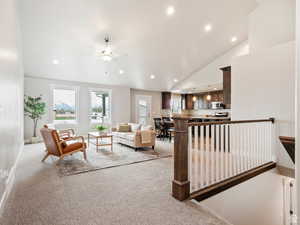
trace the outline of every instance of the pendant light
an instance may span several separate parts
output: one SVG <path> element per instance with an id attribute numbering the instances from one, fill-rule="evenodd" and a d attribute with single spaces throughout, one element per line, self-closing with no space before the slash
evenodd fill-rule
<path id="1" fill-rule="evenodd" d="M 209 92 L 208 95 L 206 97 L 207 101 L 211 101 L 211 96 Z"/>

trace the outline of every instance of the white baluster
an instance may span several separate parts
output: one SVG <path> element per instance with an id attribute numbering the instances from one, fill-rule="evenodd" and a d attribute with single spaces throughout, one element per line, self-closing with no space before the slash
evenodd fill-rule
<path id="1" fill-rule="evenodd" d="M 251 163 L 250 148 L 249 146 L 250 140 L 249 132 L 251 128 L 249 125 L 246 125 L 245 128 L 245 142 L 246 158 L 247 161 L 246 166 L 246 167 L 248 171 L 251 167 Z"/>
<path id="2" fill-rule="evenodd" d="M 204 126 L 200 126 L 200 182 L 202 188 L 204 185 Z"/>
<path id="3" fill-rule="evenodd" d="M 252 147 L 251 152 L 251 167 L 254 168 L 257 166 L 256 163 L 257 152 L 256 151 L 257 147 L 256 149 L 256 130 L 254 128 L 254 124 L 251 124 L 250 128 L 251 138 L 251 149 Z"/>
<path id="4" fill-rule="evenodd" d="M 256 147 L 256 166 L 259 166 L 259 151 L 260 147 L 258 141 L 258 129 L 257 125 L 258 126 L 257 124 L 253 124 L 256 135 L 255 137 Z"/>
<path id="5" fill-rule="evenodd" d="M 225 163 L 224 168 L 224 178 L 228 178 L 229 174 L 228 176 L 228 166 L 229 168 L 228 163 L 228 140 L 227 127 L 228 126 L 224 125 L 224 130 L 223 128 L 224 136 L 223 134 L 224 138 L 224 159 Z"/>
<path id="6" fill-rule="evenodd" d="M 264 139 L 263 137 L 264 143 L 264 153 L 265 163 L 269 162 L 268 161 L 268 150 L 267 139 L 268 129 L 268 125 L 266 122 L 264 125 Z"/>
<path id="7" fill-rule="evenodd" d="M 216 138 L 215 136 L 216 142 L 216 180 L 219 181 L 220 179 L 220 135 L 219 137 L 220 133 L 220 125 L 216 125 L 215 130 L 216 128 Z"/>
<path id="8" fill-rule="evenodd" d="M 263 165 L 264 162 L 263 157 L 263 148 L 262 133 L 262 129 L 264 124 L 262 123 L 259 124 L 258 135 L 258 140 L 260 148 L 259 151 L 259 157 L 260 165 Z"/>
<path id="9" fill-rule="evenodd" d="M 221 159 L 220 168 L 221 180 L 225 179 L 224 178 L 224 160 L 225 162 L 224 157 L 224 126 L 222 125 L 219 127 L 221 128 L 220 131 L 220 140 L 221 138 L 220 146 L 221 144 L 220 148 L 221 152 L 220 150 L 220 161 Z"/>
<path id="10" fill-rule="evenodd" d="M 194 145 L 195 163 L 194 167 L 195 177 L 196 188 L 199 189 L 200 187 L 199 183 L 201 182 L 198 180 L 202 178 L 200 178 L 199 167 L 199 154 L 198 137 L 198 126 L 194 126 Z"/>
<path id="11" fill-rule="evenodd" d="M 241 131 L 241 126 L 240 124 L 236 124 L 236 128 L 237 138 L 236 136 L 237 140 L 236 139 L 237 147 L 237 152 L 236 156 L 237 164 L 237 173 L 239 174 L 242 170 L 242 163 L 241 146 L 241 136 L 240 129 Z"/>
<path id="12" fill-rule="evenodd" d="M 215 166 L 216 159 L 215 142 L 215 125 L 211 125 L 211 177 L 210 179 L 212 183 L 215 183 L 216 181 L 216 177 L 215 173 L 216 175 Z"/>
<path id="13" fill-rule="evenodd" d="M 206 185 L 209 185 L 209 173 L 210 169 L 209 164 L 209 153 L 210 155 L 209 148 L 209 126 L 205 126 L 206 131 L 205 150 L 205 175 Z"/>
<path id="14" fill-rule="evenodd" d="M 192 161 L 193 156 L 192 141 L 192 127 L 189 127 L 188 130 L 188 158 L 189 168 L 188 172 L 189 178 L 191 185 L 191 190 L 194 190 L 194 184 L 193 169 L 192 171 L 193 165 L 193 159 Z"/>
<path id="15" fill-rule="evenodd" d="M 233 175 L 234 177 L 237 173 L 237 158 L 236 160 L 237 154 L 237 145 L 236 143 L 238 136 L 237 137 L 238 133 L 236 131 L 236 126 L 235 124 L 231 124 L 231 134 L 230 132 L 231 140 L 231 151 L 233 167 Z"/>
<path id="16" fill-rule="evenodd" d="M 231 135 L 232 131 L 232 127 L 230 123 L 228 126 L 229 145 L 229 167 L 230 165 L 229 175 L 231 178 L 234 174 L 234 170 L 233 157 L 233 146 L 232 133 Z"/>

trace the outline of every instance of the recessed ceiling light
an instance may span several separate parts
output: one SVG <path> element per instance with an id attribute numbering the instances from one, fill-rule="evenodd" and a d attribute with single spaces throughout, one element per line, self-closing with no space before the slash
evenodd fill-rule
<path id="1" fill-rule="evenodd" d="M 235 36 L 231 38 L 231 42 L 233 42 L 233 43 L 237 41 L 237 36 L 236 38 Z"/>
<path id="2" fill-rule="evenodd" d="M 208 32 L 212 30 L 212 26 L 210 24 L 206 24 L 208 25 L 205 25 L 204 29 L 207 33 Z"/>
<path id="3" fill-rule="evenodd" d="M 175 8 L 173 6 L 169 6 L 166 11 L 166 14 L 169 16 L 173 15 L 175 12 Z"/>
<path id="4" fill-rule="evenodd" d="M 60 63 L 59 60 L 55 59 L 51 62 L 55 65 L 58 65 Z"/>
<path id="5" fill-rule="evenodd" d="M 176 79 L 175 77 L 174 82 L 177 83 L 178 81 L 177 77 Z"/>
<path id="6" fill-rule="evenodd" d="M 155 75 L 151 74 L 153 75 L 150 75 L 150 79 L 155 79 Z"/>
<path id="7" fill-rule="evenodd" d="M 217 88 L 214 88 L 214 90 L 217 90 Z"/>
<path id="8" fill-rule="evenodd" d="M 122 70 L 119 71 L 120 74 L 124 74 L 124 71 Z"/>

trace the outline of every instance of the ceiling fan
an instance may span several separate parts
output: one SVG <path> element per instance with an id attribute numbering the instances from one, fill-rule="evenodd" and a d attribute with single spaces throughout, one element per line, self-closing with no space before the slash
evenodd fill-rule
<path id="1" fill-rule="evenodd" d="M 106 46 L 103 50 L 99 51 L 99 49 L 96 53 L 98 57 L 99 56 L 102 60 L 106 62 L 110 62 L 113 58 L 113 54 L 110 44 L 110 40 L 109 36 L 106 36 L 104 39 Z"/>
<path id="2" fill-rule="evenodd" d="M 108 36 L 107 35 L 104 39 L 105 44 L 105 48 L 102 50 L 96 50 L 96 56 L 100 58 L 105 62 L 109 62 L 113 60 L 118 59 L 122 57 L 127 57 L 128 55 L 129 54 L 124 54 L 120 55 L 113 52 L 111 45 L 111 38 Z"/>

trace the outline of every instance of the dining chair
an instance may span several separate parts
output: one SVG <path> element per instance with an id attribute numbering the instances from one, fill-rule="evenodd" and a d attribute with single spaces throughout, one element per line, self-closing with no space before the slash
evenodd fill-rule
<path id="1" fill-rule="evenodd" d="M 153 118 L 154 122 L 155 129 L 156 135 L 156 137 L 160 138 L 163 137 L 163 129 L 161 121 L 162 123 L 162 119 L 160 118 Z"/>

